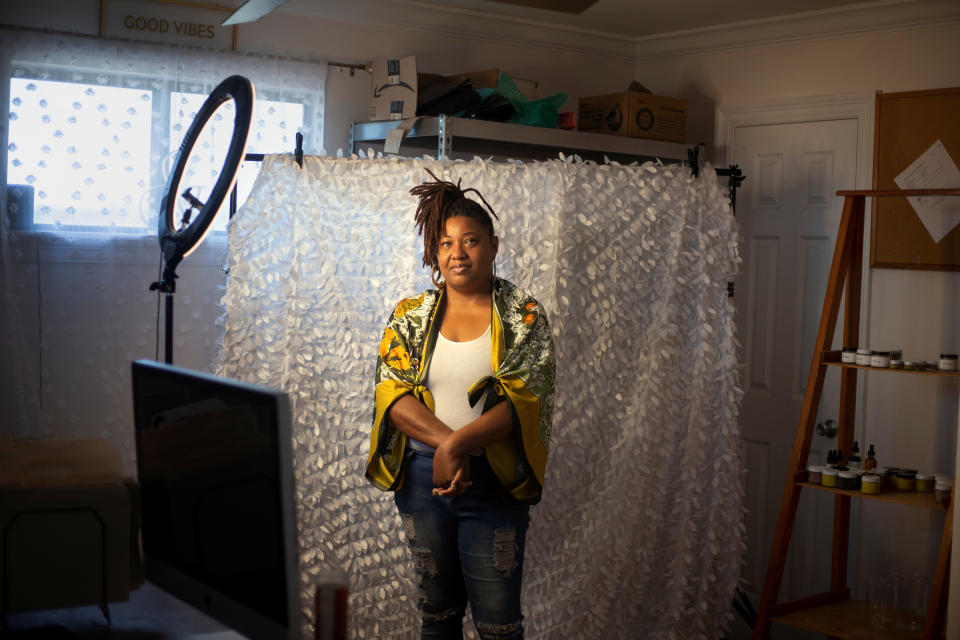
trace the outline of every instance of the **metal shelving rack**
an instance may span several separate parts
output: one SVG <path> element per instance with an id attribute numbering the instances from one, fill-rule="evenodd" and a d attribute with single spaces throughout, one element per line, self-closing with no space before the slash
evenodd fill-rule
<path id="1" fill-rule="evenodd" d="M 616 161 L 659 160 L 666 162 L 687 162 L 695 145 L 576 131 L 563 130 L 452 117 L 442 116 L 419 118 L 405 137 L 401 151 L 414 150 L 441 158 L 453 158 L 455 152 L 465 154 L 506 156 L 519 159 L 543 159 L 555 157 L 559 151 L 569 154 L 577 154 L 584 158 L 602 161 L 604 156 Z M 349 147 L 353 154 L 365 143 L 380 144 L 386 139 L 389 131 L 400 126 L 401 121 L 351 123 Z"/>

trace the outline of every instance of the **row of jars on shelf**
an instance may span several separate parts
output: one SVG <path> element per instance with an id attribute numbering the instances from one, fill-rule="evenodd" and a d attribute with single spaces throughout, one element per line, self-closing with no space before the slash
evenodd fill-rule
<path id="1" fill-rule="evenodd" d="M 837 489 L 854 491 L 858 490 L 865 494 L 877 494 L 888 491 L 928 493 L 933 492 L 937 502 L 944 506 L 949 503 L 953 481 L 951 476 L 943 474 L 924 474 L 912 469 L 902 469 L 894 467 L 885 467 L 874 472 L 870 472 L 860 469 L 838 469 L 832 466 L 816 465 L 809 465 L 806 470 L 807 482 Z"/>
<path id="2" fill-rule="evenodd" d="M 940 354 L 939 361 L 911 360 L 902 360 L 902 351 L 898 350 L 886 351 L 879 351 L 862 348 L 843 348 L 840 360 L 844 363 L 877 368 L 936 371 L 958 371 L 958 354 Z"/>

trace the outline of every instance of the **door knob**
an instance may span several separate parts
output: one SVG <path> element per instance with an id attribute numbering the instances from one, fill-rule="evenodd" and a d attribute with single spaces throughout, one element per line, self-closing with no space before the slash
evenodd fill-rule
<path id="1" fill-rule="evenodd" d="M 817 424 L 816 429 L 817 434 L 826 438 L 832 438 L 836 437 L 838 430 L 838 424 L 833 419 L 829 419 L 821 423 Z"/>

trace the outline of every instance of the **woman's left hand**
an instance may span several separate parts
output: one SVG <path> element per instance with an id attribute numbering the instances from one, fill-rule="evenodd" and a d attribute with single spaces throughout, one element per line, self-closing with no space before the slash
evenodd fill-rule
<path id="1" fill-rule="evenodd" d="M 453 440 L 449 437 L 438 445 L 434 454 L 433 465 L 433 484 L 441 490 L 451 489 L 451 483 L 455 482 L 458 476 L 463 476 L 460 472 L 461 468 L 464 463 L 464 456 L 455 452 L 452 446 Z M 461 482 L 468 482 L 468 479 L 461 479 Z"/>
<path id="2" fill-rule="evenodd" d="M 439 496 L 453 498 L 464 494 L 472 484 L 470 477 L 470 466 L 469 457 L 463 456 L 462 462 L 449 486 L 445 488 L 434 488 L 433 494 Z"/>

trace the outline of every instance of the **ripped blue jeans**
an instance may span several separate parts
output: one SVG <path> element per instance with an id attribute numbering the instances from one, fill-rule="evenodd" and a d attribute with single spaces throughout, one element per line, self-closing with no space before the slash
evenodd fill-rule
<path id="1" fill-rule="evenodd" d="M 409 452 L 403 488 L 394 494 L 420 583 L 418 605 L 422 618 L 421 638 L 425 640 L 460 640 L 463 635 L 463 618 L 468 600 L 477 630 L 482 640 L 512 640 L 524 638 L 520 600 L 525 538 L 529 520 L 529 506 L 509 503 L 499 493 L 497 479 L 483 456 L 471 457 L 471 485 L 463 495 L 453 498 L 432 495 L 432 453 Z"/>

